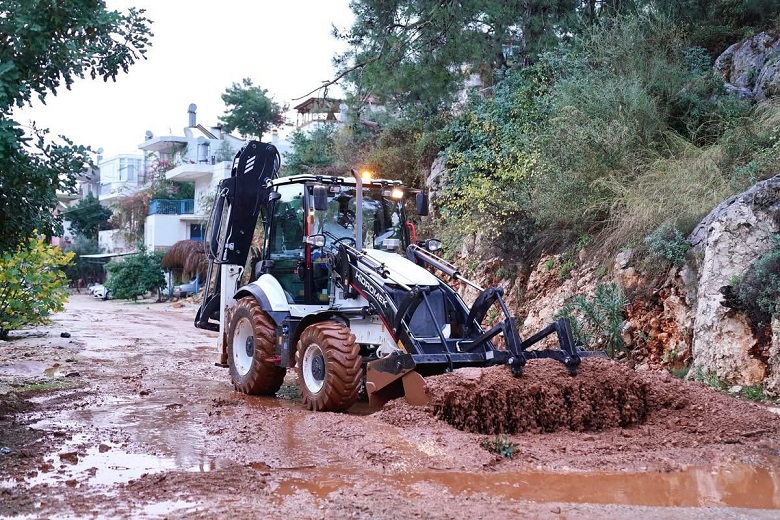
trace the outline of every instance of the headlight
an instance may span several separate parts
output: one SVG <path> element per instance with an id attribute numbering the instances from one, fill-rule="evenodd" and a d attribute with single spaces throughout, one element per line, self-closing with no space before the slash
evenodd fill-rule
<path id="1" fill-rule="evenodd" d="M 314 235 L 309 235 L 304 238 L 304 243 L 311 245 L 311 246 L 320 248 L 325 246 L 326 240 L 325 235 L 321 234 L 316 234 Z"/>
<path id="2" fill-rule="evenodd" d="M 425 247 L 428 251 L 433 252 L 434 252 L 438 251 L 442 249 L 442 244 L 440 240 L 436 239 L 430 239 L 425 242 Z"/>

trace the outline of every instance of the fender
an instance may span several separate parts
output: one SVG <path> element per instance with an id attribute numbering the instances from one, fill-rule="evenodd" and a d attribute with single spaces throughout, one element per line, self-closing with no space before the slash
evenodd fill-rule
<path id="1" fill-rule="evenodd" d="M 326 310 L 310 314 L 301 319 L 299 323 L 295 327 L 290 340 L 290 344 L 294 352 L 297 347 L 297 343 L 304 330 L 311 325 L 317 323 L 330 320 L 342 322 L 344 324 L 349 327 L 350 323 L 349 318 L 342 313 L 336 312 L 332 310 Z M 294 363 L 294 356 L 293 358 L 293 365 Z"/>
<path id="2" fill-rule="evenodd" d="M 281 326 L 284 321 L 289 315 L 289 303 L 283 289 L 276 279 L 271 274 L 264 274 L 255 281 L 240 288 L 234 296 L 235 300 L 248 296 L 252 296 L 257 300 L 261 307 L 272 319 L 276 326 Z"/>

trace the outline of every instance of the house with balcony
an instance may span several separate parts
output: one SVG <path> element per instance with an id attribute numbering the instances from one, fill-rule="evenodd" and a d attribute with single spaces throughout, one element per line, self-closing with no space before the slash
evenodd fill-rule
<path id="1" fill-rule="evenodd" d="M 138 146 L 150 159 L 170 162 L 177 165 L 165 173 L 167 180 L 194 183 L 194 198 L 187 200 L 152 200 L 144 229 L 144 243 L 148 251 L 165 250 L 178 241 L 188 239 L 203 240 L 206 221 L 219 182 L 224 178 L 229 177 L 235 153 L 244 145 L 244 141 L 223 131 L 221 127 L 205 127 L 196 122 L 196 105 L 190 104 L 188 111 L 189 119 L 182 136 L 154 136 L 151 132 L 147 132 L 145 141 Z"/>
<path id="2" fill-rule="evenodd" d="M 139 154 L 122 154 L 104 159 L 98 156 L 99 180 L 97 196 L 101 204 L 108 207 L 120 197 L 134 192 L 143 187 L 146 182 L 144 157 Z"/>

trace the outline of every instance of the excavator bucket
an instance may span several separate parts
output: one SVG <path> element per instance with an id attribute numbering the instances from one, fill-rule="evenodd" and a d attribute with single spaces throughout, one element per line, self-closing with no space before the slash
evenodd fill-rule
<path id="1" fill-rule="evenodd" d="M 390 356 L 370 362 L 366 365 L 366 390 L 368 395 L 370 407 L 379 408 L 392 399 L 403 397 L 412 405 L 420 406 L 428 404 L 429 398 L 424 378 L 415 369 L 415 363 L 409 354 Z"/>

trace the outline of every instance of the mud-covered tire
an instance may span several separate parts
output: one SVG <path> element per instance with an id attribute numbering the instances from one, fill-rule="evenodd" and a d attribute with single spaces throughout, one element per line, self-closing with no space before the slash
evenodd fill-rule
<path id="1" fill-rule="evenodd" d="M 304 404 L 311 410 L 339 412 L 347 410 L 356 401 L 362 375 L 360 349 L 348 327 L 336 322 L 327 321 L 310 325 L 303 332 L 297 345 L 296 354 L 296 367 L 299 387 Z"/>
<path id="2" fill-rule="evenodd" d="M 274 395 L 281 387 L 285 374 L 285 369 L 267 361 L 267 359 L 276 355 L 274 342 L 275 334 L 274 324 L 268 314 L 262 310 L 258 302 L 252 297 L 246 297 L 238 300 L 230 315 L 227 334 L 227 358 L 232 382 L 236 390 L 247 394 L 258 395 Z"/>

